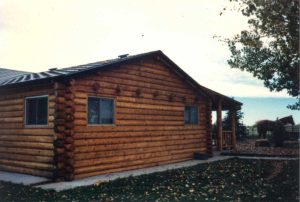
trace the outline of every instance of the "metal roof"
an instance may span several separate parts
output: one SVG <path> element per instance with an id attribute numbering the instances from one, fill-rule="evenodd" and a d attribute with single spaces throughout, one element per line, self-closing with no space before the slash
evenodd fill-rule
<path id="1" fill-rule="evenodd" d="M 102 61 L 75 66 L 64 68 L 52 68 L 47 71 L 36 73 L 18 71 L 14 70 L 5 69 L 4 68 L 2 72 L 0 68 L 0 87 L 33 81 L 48 79 L 53 79 L 59 77 L 68 76 L 95 69 L 98 69 L 102 67 L 106 67 L 106 66 L 127 61 L 131 59 L 139 58 L 143 56 L 150 55 L 154 53 L 160 52 L 162 51 L 155 51 L 151 52 L 129 56 L 128 54 L 119 56 L 118 58 Z M 13 75 L 11 76 L 5 76 L 6 74 L 9 75 Z M 4 75 L 2 78 L 2 74 Z"/>
<path id="2" fill-rule="evenodd" d="M 30 72 L 20 71 L 8 69 L 2 68 L 0 68 L 0 85 L 3 84 L 5 85 L 6 82 L 10 80 L 16 80 L 14 79 L 21 77 L 19 76 L 24 76 L 28 74 L 32 74 Z"/>
<path id="3" fill-rule="evenodd" d="M 116 65 L 116 64 L 120 64 L 135 60 L 136 59 L 141 59 L 147 56 L 157 56 L 168 64 L 178 75 L 182 77 L 193 86 L 198 89 L 201 94 L 214 99 L 221 99 L 229 103 L 233 103 L 236 105 L 241 105 L 243 104 L 233 99 L 200 85 L 162 52 L 163 51 L 157 50 L 159 51 L 154 51 L 131 56 L 127 54 L 121 55 L 117 58 L 98 62 L 90 63 L 82 65 L 69 67 L 65 68 L 52 68 L 47 71 L 42 72 L 38 73 L 25 72 L 6 69 L 0 69 L 0 88 L 8 86 L 13 86 L 19 84 L 32 82 L 37 81 L 52 80 L 69 77 L 69 78 L 74 76 L 79 75 L 112 67 Z"/>
<path id="4" fill-rule="evenodd" d="M 97 62 L 81 65 L 57 69 L 59 68 L 52 68 L 47 71 L 36 73 L 18 71 L 14 70 L 4 69 L 0 69 L 0 86 L 5 86 L 32 81 L 55 78 L 57 77 L 71 75 L 75 74 L 89 70 L 106 66 L 107 65 L 116 63 L 130 59 L 142 55 L 142 54 L 138 55 L 124 57 L 121 57 L 114 59 Z"/>

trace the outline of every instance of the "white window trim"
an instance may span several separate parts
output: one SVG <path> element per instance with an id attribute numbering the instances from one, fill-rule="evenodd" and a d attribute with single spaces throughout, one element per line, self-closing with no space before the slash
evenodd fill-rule
<path id="1" fill-rule="evenodd" d="M 116 118 L 116 99 L 114 97 L 110 97 L 94 96 L 88 96 L 87 99 L 86 110 L 87 122 L 87 126 L 115 126 Z M 88 100 L 89 98 L 106 99 L 114 100 L 113 101 L 114 105 L 113 108 L 113 123 L 111 124 L 98 124 L 100 123 L 94 124 L 90 124 L 89 121 L 89 111 Z"/>
<path id="2" fill-rule="evenodd" d="M 24 107 L 25 105 L 24 113 L 25 111 L 24 116 L 24 123 L 25 127 L 30 128 L 31 128 L 48 127 L 49 125 L 49 96 L 47 95 L 41 95 L 37 96 L 33 96 L 25 97 L 25 102 Z M 45 124 L 27 124 L 27 101 L 28 99 L 37 98 L 43 98 L 46 97 L 47 99 L 47 123 Z"/>

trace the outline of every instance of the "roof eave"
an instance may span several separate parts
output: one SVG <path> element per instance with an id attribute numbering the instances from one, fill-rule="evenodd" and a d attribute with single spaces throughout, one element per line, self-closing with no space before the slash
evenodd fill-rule
<path id="1" fill-rule="evenodd" d="M 196 89 L 199 89 L 201 94 L 206 96 L 213 100 L 214 100 L 214 97 L 210 95 L 203 90 L 204 89 L 211 92 L 211 93 L 216 94 L 214 95 L 218 97 L 218 99 L 226 100 L 232 104 L 235 108 L 240 109 L 242 105 L 243 104 L 231 98 L 217 92 L 207 88 L 201 85 L 191 77 L 175 63 L 162 52 L 160 52 L 163 57 L 177 69 L 180 73 L 180 75 L 183 75 L 186 79 L 186 81 L 188 81 L 194 86 L 198 88 Z"/>

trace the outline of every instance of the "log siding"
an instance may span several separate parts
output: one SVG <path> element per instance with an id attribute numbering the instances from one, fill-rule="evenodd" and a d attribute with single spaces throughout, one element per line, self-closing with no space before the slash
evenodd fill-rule
<path id="1" fill-rule="evenodd" d="M 155 60 L 145 60 L 132 64 L 128 64 L 117 67 L 112 70 L 98 72 L 95 74 L 74 79 L 74 103 L 75 107 L 74 120 L 74 154 L 73 158 L 74 162 L 74 179 L 76 179 L 106 173 L 121 171 L 158 165 L 192 159 L 194 152 L 207 152 L 208 137 L 207 133 L 209 125 L 207 119 L 207 100 L 203 97 L 199 97 L 197 92 L 193 89 L 181 78 L 176 75 L 166 66 L 162 63 Z M 87 118 L 87 105 L 88 97 L 106 97 L 115 99 L 115 125 L 89 125 Z M 199 111 L 198 116 L 199 124 L 184 124 L 184 109 L 186 105 L 197 105 Z"/>
<path id="2" fill-rule="evenodd" d="M 28 174 L 52 178 L 54 168 L 53 164 L 54 148 L 53 142 L 54 138 L 53 128 L 54 122 L 54 113 L 55 97 L 52 85 L 40 85 L 33 88 L 25 85 L 21 87 L 0 92 L 0 170 L 23 173 Z M 46 95 L 48 98 L 48 123 L 45 125 L 31 125 L 29 126 L 25 124 L 25 102 L 27 97 L 42 96 Z"/>

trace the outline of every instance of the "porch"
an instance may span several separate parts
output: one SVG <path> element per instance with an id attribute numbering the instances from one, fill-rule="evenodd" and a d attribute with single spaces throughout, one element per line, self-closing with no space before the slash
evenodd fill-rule
<path id="1" fill-rule="evenodd" d="M 239 109 L 241 109 L 242 104 L 232 99 L 226 97 L 220 98 L 220 97 L 214 101 L 212 104 L 212 112 L 215 111 L 216 113 L 216 126 L 215 130 L 212 130 L 212 140 L 216 149 L 216 150 L 221 151 L 226 149 L 227 150 L 235 150 L 236 148 L 236 133 L 237 129 L 236 122 L 236 114 Z M 229 111 L 230 126 L 229 128 L 223 129 L 223 116 L 222 118 L 223 111 Z"/>

